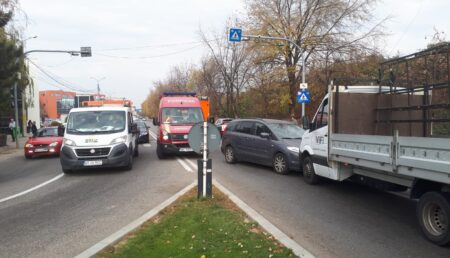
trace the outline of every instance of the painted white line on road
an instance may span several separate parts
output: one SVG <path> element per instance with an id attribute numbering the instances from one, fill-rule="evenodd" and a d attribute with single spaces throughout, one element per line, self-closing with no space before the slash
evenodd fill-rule
<path id="1" fill-rule="evenodd" d="M 177 158 L 177 160 L 185 169 L 186 170 L 191 173 L 193 173 L 193 171 L 184 161 L 179 158 Z"/>
<path id="2" fill-rule="evenodd" d="M 151 137 L 155 140 L 157 139 L 157 137 L 155 133 L 154 133 L 150 130 L 148 131 Z"/>
<path id="3" fill-rule="evenodd" d="M 257 222 L 268 232 L 274 236 L 278 241 L 288 248 L 292 249 L 292 250 L 297 256 L 302 257 L 309 258 L 313 258 L 314 256 L 304 248 L 296 242 L 290 238 L 284 233 L 269 221 L 256 211 L 244 202 L 222 185 L 216 180 L 213 180 L 213 185 L 217 187 L 221 191 L 225 194 L 240 208 L 251 218 Z"/>
<path id="4" fill-rule="evenodd" d="M 0 198 L 0 203 L 2 203 L 15 198 L 22 196 L 38 189 L 59 179 L 64 176 L 64 174 L 60 174 L 55 177 L 43 183 L 29 189 L 11 196 L 1 199 Z"/>
<path id="5" fill-rule="evenodd" d="M 194 182 L 187 186 L 165 201 L 149 211 L 139 218 L 106 238 L 102 240 L 96 244 L 75 257 L 76 258 L 85 258 L 93 256 L 108 246 L 113 244 L 117 242 L 126 235 L 139 227 L 147 221 L 156 215 L 162 210 L 171 204 L 175 201 L 198 184 L 195 180 Z"/>
<path id="6" fill-rule="evenodd" d="M 198 167 L 196 163 L 195 163 L 191 160 L 185 157 L 184 160 L 192 166 L 192 169 L 193 167 L 196 172 L 198 169 Z"/>

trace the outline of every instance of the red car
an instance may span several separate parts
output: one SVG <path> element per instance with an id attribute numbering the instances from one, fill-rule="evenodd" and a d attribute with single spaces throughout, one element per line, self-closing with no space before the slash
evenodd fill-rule
<path id="1" fill-rule="evenodd" d="M 59 136 L 59 132 L 58 127 L 48 127 L 40 128 L 37 132 L 37 137 L 30 137 L 26 143 L 24 147 L 24 154 L 26 159 L 30 159 L 37 156 L 50 156 L 48 155 L 57 156 L 60 154 L 61 144 L 62 146 L 63 137 Z"/>

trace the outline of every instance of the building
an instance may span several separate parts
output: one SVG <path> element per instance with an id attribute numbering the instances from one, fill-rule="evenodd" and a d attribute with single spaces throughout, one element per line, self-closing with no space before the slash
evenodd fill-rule
<path id="1" fill-rule="evenodd" d="M 39 94 L 40 111 L 41 115 L 41 121 L 45 121 L 47 119 L 60 119 L 61 115 L 67 115 L 74 106 L 75 102 L 75 96 L 78 95 L 74 92 L 71 92 L 59 90 L 48 90 L 44 91 L 40 91 Z"/>

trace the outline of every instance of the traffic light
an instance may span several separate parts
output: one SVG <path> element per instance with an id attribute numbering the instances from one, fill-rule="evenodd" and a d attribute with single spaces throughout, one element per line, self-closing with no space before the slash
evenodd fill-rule
<path id="1" fill-rule="evenodd" d="M 92 55 L 91 47 L 81 47 L 80 49 L 81 57 L 91 57 Z"/>

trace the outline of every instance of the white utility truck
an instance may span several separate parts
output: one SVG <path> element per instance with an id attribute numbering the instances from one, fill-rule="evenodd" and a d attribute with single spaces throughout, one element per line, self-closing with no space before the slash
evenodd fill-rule
<path id="1" fill-rule="evenodd" d="M 311 122 L 304 116 L 303 123 L 306 132 L 303 136 L 300 148 L 300 158 L 302 163 L 304 179 L 308 184 L 316 184 L 323 178 L 341 181 L 349 179 L 369 185 L 382 190 L 405 191 L 413 199 L 418 199 L 416 215 L 423 233 L 427 239 L 438 245 L 450 245 L 450 81 L 448 73 L 450 45 L 445 45 L 400 58 L 384 62 L 380 71 L 379 85 L 390 86 L 354 86 L 330 85 L 328 91 Z M 420 74 L 427 82 L 413 78 L 412 70 L 395 68 L 396 64 L 408 68 L 416 60 L 422 60 L 426 55 L 425 62 L 418 62 L 435 68 L 440 66 L 444 71 L 439 77 L 442 82 Z M 389 80 L 383 80 L 384 67 L 388 67 Z M 430 65 L 432 59 L 444 62 Z M 438 58 L 438 54 L 445 58 Z"/>
<path id="2" fill-rule="evenodd" d="M 100 167 L 122 167 L 131 171 L 133 164 L 133 158 L 139 155 L 138 143 L 138 130 L 137 125 L 133 121 L 132 111 L 129 107 L 119 106 L 101 106 L 99 107 L 89 107 L 73 108 L 70 112 L 68 116 L 60 158 L 61 163 L 64 173 L 70 173 L 76 170 Z"/>

